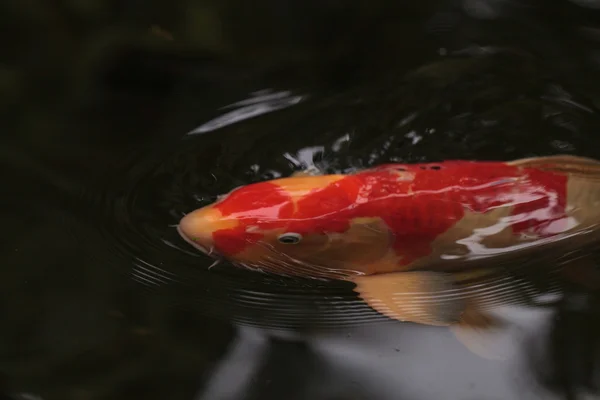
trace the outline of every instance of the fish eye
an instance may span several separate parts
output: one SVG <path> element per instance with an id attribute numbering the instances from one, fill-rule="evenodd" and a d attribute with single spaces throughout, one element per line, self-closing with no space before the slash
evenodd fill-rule
<path id="1" fill-rule="evenodd" d="M 299 243 L 302 239 L 302 235 L 301 235 L 297 233 L 288 232 L 280 235 L 278 237 L 279 242 L 283 244 L 295 244 Z"/>

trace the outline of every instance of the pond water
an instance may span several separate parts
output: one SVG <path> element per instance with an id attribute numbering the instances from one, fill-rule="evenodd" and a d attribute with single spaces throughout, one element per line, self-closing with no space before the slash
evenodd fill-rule
<path id="1" fill-rule="evenodd" d="M 210 268 L 213 260 L 188 246 L 174 228 L 182 216 L 241 185 L 282 176 L 310 167 L 344 173 L 387 162 L 440 161 L 446 159 L 507 160 L 546 154 L 576 154 L 600 159 L 600 3 L 595 1 L 484 0 L 399 2 L 273 1 L 184 1 L 159 4 L 135 2 L 68 1 L 51 3 L 32 1 L 3 4 L 6 52 L 0 71 L 4 125 L 0 155 L 4 191 L 0 318 L 0 389 L 5 399 L 116 399 L 225 400 L 292 399 L 330 400 L 379 399 L 599 399 L 597 370 L 600 317 L 597 294 L 574 286 L 552 307 L 506 308 L 498 311 L 510 323 L 499 339 L 505 360 L 485 359 L 469 351 L 446 329 L 387 320 L 358 299 L 350 283 L 285 278 L 237 269 L 225 262 Z"/>

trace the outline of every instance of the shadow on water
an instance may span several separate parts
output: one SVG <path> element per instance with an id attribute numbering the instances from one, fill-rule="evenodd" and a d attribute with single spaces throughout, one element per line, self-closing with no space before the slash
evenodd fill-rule
<path id="1" fill-rule="evenodd" d="M 512 325 L 506 339 L 508 361 L 485 360 L 467 351 L 446 329 L 388 321 L 358 300 L 349 283 L 303 280 L 243 271 L 223 263 L 209 269 L 213 260 L 192 250 L 176 233 L 174 225 L 186 213 L 243 184 L 281 176 L 312 166 L 330 172 L 347 172 L 389 161 L 411 162 L 463 158 L 504 160 L 544 154 L 569 153 L 600 158 L 600 121 L 598 117 L 600 20 L 595 1 L 488 0 L 397 2 L 238 1 L 122 2 L 79 1 L 49 2 L 34 1 L 3 3 L 0 17 L 6 29 L 0 79 L 4 127 L 0 155 L 3 183 L 3 264 L 1 280 L 0 385 L 6 399 L 336 399 L 576 399 L 599 396 L 597 375 L 600 320 L 597 296 L 571 284 L 556 306 L 504 310 Z"/>

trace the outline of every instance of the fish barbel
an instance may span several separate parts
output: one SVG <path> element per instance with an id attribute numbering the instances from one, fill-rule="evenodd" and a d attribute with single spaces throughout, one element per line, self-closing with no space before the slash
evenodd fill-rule
<path id="1" fill-rule="evenodd" d="M 350 174 L 311 175 L 304 173 L 238 187 L 211 204 L 185 215 L 177 228 L 186 241 L 202 252 L 229 260 L 236 266 L 279 274 L 322 279 L 339 279 L 354 282 L 357 294 L 375 310 L 393 319 L 455 328 L 455 333 L 491 328 L 496 322 L 484 312 L 486 307 L 520 298 L 523 286 L 507 285 L 500 268 L 490 267 L 524 258 L 556 258 L 600 241 L 600 161 L 576 156 L 559 155 L 506 161 L 477 161 L 453 160 L 436 163 L 385 164 Z M 567 275 L 583 277 L 583 283 L 600 289 L 600 274 L 586 257 L 569 260 L 562 268 Z M 474 277 L 487 277 L 487 281 L 473 289 Z"/>

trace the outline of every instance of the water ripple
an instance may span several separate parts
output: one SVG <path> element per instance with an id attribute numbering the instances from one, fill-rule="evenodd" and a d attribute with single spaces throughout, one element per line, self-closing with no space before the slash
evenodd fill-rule
<path id="1" fill-rule="evenodd" d="M 600 158 L 598 138 L 590 139 L 600 128 L 596 110 L 566 87 L 540 76 L 530 56 L 503 50 L 474 52 L 470 46 L 467 51 L 453 50 L 445 57 L 399 78 L 392 91 L 388 82 L 331 94 L 292 95 L 290 91 L 260 91 L 221 110 L 226 112 L 172 143 L 142 150 L 126 164 L 122 175 L 104 189 L 101 196 L 92 196 L 103 217 L 103 237 L 119 257 L 129 261 L 128 277 L 140 285 L 173 298 L 174 303 L 182 306 L 196 304 L 206 314 L 240 324 L 285 329 L 303 327 L 331 328 L 357 324 L 389 321 L 357 299 L 351 283 L 334 281 L 328 282 L 255 273 L 235 268 L 226 261 L 208 270 L 214 260 L 195 251 L 179 237 L 175 227 L 182 216 L 238 186 L 266 179 L 289 175 L 294 171 L 311 168 L 334 173 L 346 173 L 384 162 L 436 161 L 453 158 L 508 159 L 561 152 L 571 152 Z M 508 63 L 521 73 L 506 72 Z M 506 73 L 513 80 L 506 84 Z"/>

